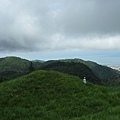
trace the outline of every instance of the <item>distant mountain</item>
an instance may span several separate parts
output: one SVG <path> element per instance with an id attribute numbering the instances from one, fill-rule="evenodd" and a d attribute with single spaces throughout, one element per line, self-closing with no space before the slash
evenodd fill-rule
<path id="1" fill-rule="evenodd" d="M 33 62 L 37 62 L 44 63 L 46 61 L 40 60 L 33 60 Z"/>
<path id="2" fill-rule="evenodd" d="M 59 71 L 69 73 L 67 74 L 72 74 L 80 77 L 81 78 L 87 74 L 88 72 L 88 68 L 89 66 L 89 71 L 93 70 L 91 71 L 93 72 L 89 72 L 89 76 L 91 76 L 91 77 L 88 77 L 90 82 L 91 81 L 95 83 L 97 81 L 99 81 L 106 84 L 106 83 L 119 84 L 120 72 L 110 68 L 106 66 L 103 66 L 91 61 L 85 61 L 81 59 L 64 59 L 60 60 L 56 60 L 44 61 L 38 60 L 32 61 L 32 63 L 34 70 L 45 69 L 51 69 Z M 31 61 L 17 57 L 6 57 L 4 58 L 0 58 L 0 81 L 8 80 L 14 78 L 21 76 L 28 73 Z M 65 65 L 62 63 L 62 65 L 58 65 L 58 61 L 60 62 L 68 63 L 72 63 L 70 64 L 65 64 Z M 82 69 L 81 65 L 83 66 L 82 64 L 84 64 L 84 67 L 86 69 Z M 56 63 L 58 66 L 58 69 L 57 67 L 55 68 Z M 93 76 L 94 76 L 94 80 L 92 77 Z M 48 67 L 53 66 L 50 68 Z M 78 64 L 73 64 L 76 63 Z M 76 67 L 73 66 L 75 65 Z M 86 68 L 87 65 L 87 70 Z M 70 71 L 67 71 L 68 70 Z"/>
<path id="3" fill-rule="evenodd" d="M 81 59 L 66 59 L 64 60 L 59 60 L 61 61 L 68 62 L 72 63 L 70 62 L 81 63 L 82 63 L 88 66 L 93 72 L 96 76 L 104 82 L 108 81 L 106 80 L 111 80 L 117 76 L 118 76 L 118 71 L 115 70 L 106 66 L 100 65 L 94 62 L 90 61 L 85 61 Z"/>
<path id="4" fill-rule="evenodd" d="M 25 59 L 22 59 L 18 57 L 6 57 L 4 58 L 0 58 L 0 71 L 22 71 L 20 72 L 25 71 L 27 71 L 27 69 L 29 65 L 29 61 Z"/>
<path id="5" fill-rule="evenodd" d="M 29 65 L 29 61 L 27 60 L 16 57 L 6 57 L 4 58 L 0 58 L 0 81 L 8 80 L 22 75 L 26 73 L 25 72 L 29 71 L 28 70 Z"/>
<path id="6" fill-rule="evenodd" d="M 112 86 L 114 85 L 115 86 L 120 86 L 120 75 L 117 76 L 112 79 L 108 80 L 107 79 L 107 83 Z"/>
<path id="7" fill-rule="evenodd" d="M 85 65 L 82 63 L 77 63 L 71 62 L 73 63 L 66 62 L 62 62 L 58 61 L 54 62 L 56 61 L 52 62 L 48 61 L 48 63 L 50 64 L 46 65 L 41 69 L 48 70 L 53 70 L 61 72 L 70 74 L 76 76 L 80 77 L 82 80 L 84 76 L 85 77 L 86 77 L 88 81 L 92 82 L 93 83 L 101 84 L 101 80 L 97 77 L 95 75 L 90 68 Z M 45 63 L 47 64 L 47 62 Z"/>
<path id="8" fill-rule="evenodd" d="M 28 60 L 17 57 L 12 56 L 10 57 L 0 58 L 0 81 L 8 80 L 14 78 L 21 76 L 29 72 L 30 61 Z M 33 62 L 33 68 L 34 66 L 37 70 L 40 66 L 42 64 L 39 62 Z"/>

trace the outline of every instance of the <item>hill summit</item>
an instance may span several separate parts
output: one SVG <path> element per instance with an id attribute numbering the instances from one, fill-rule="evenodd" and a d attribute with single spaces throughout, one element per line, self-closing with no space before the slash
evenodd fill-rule
<path id="1" fill-rule="evenodd" d="M 120 85 L 120 72 L 118 71 L 116 71 L 106 66 L 103 66 L 96 63 L 90 61 L 86 61 L 79 59 L 67 59 L 59 60 L 41 61 L 39 60 L 31 61 L 17 57 L 6 57 L 4 58 L 0 58 L 0 82 L 3 82 L 7 80 L 12 80 L 10 79 L 16 78 L 29 73 L 31 70 L 28 68 L 32 68 L 32 72 L 34 70 L 40 70 L 45 69 L 59 71 L 65 73 L 67 73 L 73 75 L 78 76 L 83 79 L 84 76 L 91 82 L 93 83 L 111 85 L 116 85 L 116 86 Z M 29 66 L 32 65 L 31 67 Z"/>
<path id="2" fill-rule="evenodd" d="M 86 86 L 84 86 L 82 81 L 80 78 L 66 74 L 60 73 L 61 72 L 49 71 L 45 71 L 41 70 L 43 71 L 36 71 L 22 77 L 10 81 L 4 82 L 0 84 L 0 107 L 1 105 L 0 112 L 0 117 L 1 119 L 18 120 L 49 120 L 62 120 L 60 119 L 69 120 L 77 120 L 81 119 L 88 120 L 90 119 L 95 120 L 101 120 L 106 119 L 113 120 L 119 120 L 120 99 L 120 89 L 116 87 L 111 88 L 109 87 L 104 87 L 96 85 L 94 85 L 88 82 Z"/>
<path id="3" fill-rule="evenodd" d="M 102 84 L 100 79 L 96 76 L 95 75 L 90 68 L 82 63 L 77 63 L 73 62 L 69 63 L 71 62 L 65 62 L 58 61 L 51 63 L 43 67 L 43 69 L 48 70 L 53 70 L 65 73 L 76 76 L 80 77 L 82 80 L 85 76 L 87 79 L 87 80 L 93 83 L 100 84 Z"/>

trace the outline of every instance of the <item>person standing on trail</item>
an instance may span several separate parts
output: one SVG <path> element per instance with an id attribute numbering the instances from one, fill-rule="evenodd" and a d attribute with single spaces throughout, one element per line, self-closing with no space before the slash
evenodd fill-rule
<path id="1" fill-rule="evenodd" d="M 84 85 L 86 85 L 86 77 L 84 77 L 83 80 Z"/>

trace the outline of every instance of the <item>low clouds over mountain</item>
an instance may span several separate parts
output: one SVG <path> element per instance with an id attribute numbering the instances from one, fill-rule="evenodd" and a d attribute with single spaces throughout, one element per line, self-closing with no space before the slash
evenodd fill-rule
<path id="1" fill-rule="evenodd" d="M 120 23 L 119 25 L 120 17 L 120 9 L 119 4 L 120 6 L 120 1 L 118 0 L 61 0 L 58 1 L 54 0 L 34 0 L 36 1 L 30 0 L 0 0 L 0 48 L 1 52 L 6 51 L 46 51 L 55 50 L 78 49 L 101 49 L 109 49 L 107 50 L 114 49 L 120 49 L 119 40 L 120 42 Z"/>

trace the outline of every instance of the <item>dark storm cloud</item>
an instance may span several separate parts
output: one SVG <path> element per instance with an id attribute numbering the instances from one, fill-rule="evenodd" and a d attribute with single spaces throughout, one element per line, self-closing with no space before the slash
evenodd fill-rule
<path id="1" fill-rule="evenodd" d="M 61 0 L 58 1 L 54 0 L 34 0 L 36 1 L 30 0 L 0 0 L 0 51 L 38 51 L 53 50 L 76 49 L 120 49 L 119 41 L 120 39 L 120 14 L 119 16 L 120 10 L 120 1 L 118 0 Z M 107 44 L 107 46 L 103 44 Z"/>
<path id="2" fill-rule="evenodd" d="M 86 34 L 92 33 L 105 34 L 116 33 L 120 33 L 120 14 L 119 16 L 120 10 L 120 1 L 118 0 L 81 0 L 72 0 L 68 1 L 70 2 L 66 1 L 58 15 L 58 24 L 61 29 L 61 33 L 62 32 L 65 34 L 71 35 L 80 34 Z"/>
<path id="3" fill-rule="evenodd" d="M 19 50 L 20 51 L 31 51 L 36 49 L 34 48 L 33 50 L 32 45 L 35 45 L 32 43 L 30 43 L 30 40 L 22 42 L 21 43 L 21 39 L 20 41 L 16 41 L 14 38 L 10 37 L 9 37 L 4 36 L 0 38 L 0 51 L 4 51 L 8 52 L 9 51 L 13 51 L 14 52 Z"/>

